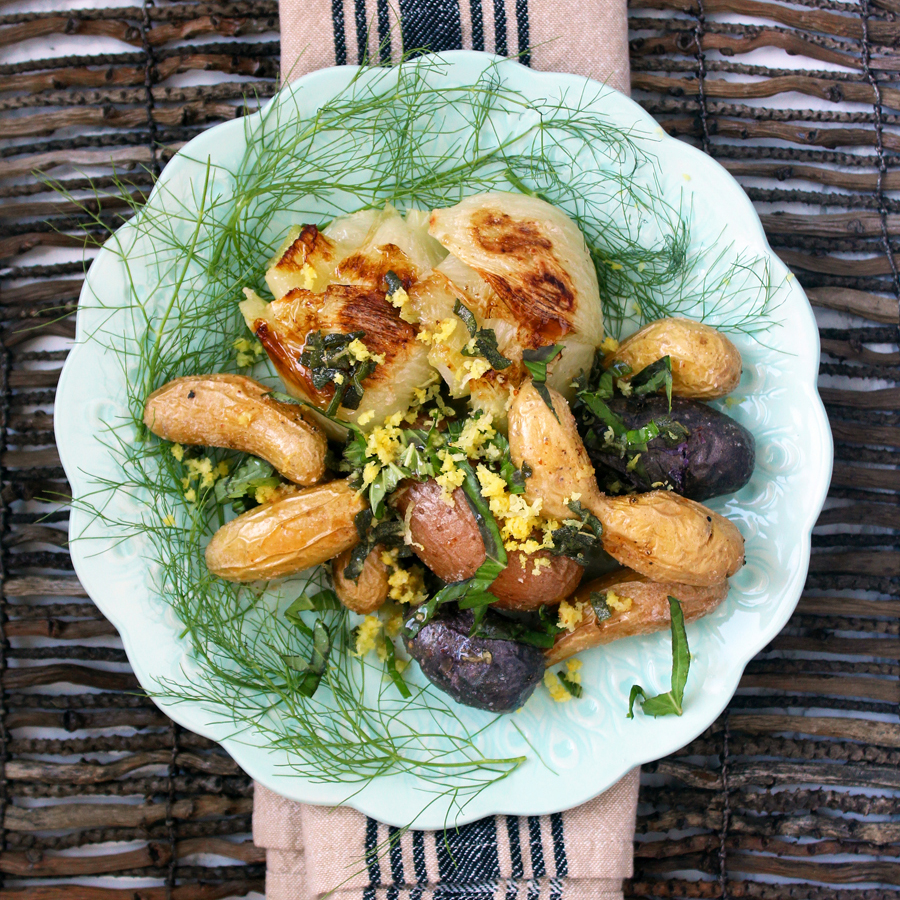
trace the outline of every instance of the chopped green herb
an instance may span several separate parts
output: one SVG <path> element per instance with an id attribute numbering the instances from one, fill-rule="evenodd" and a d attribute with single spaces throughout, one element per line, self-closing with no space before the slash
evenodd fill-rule
<path id="1" fill-rule="evenodd" d="M 386 671 L 403 698 L 407 699 L 412 696 L 410 688 L 405 682 L 400 671 L 397 667 L 396 652 L 393 640 L 386 634 L 384 638 L 386 654 Z"/>
<path id="2" fill-rule="evenodd" d="M 512 361 L 503 356 L 499 350 L 496 334 L 493 329 L 478 329 L 475 315 L 457 299 L 454 306 L 454 314 L 462 320 L 468 331 L 475 349 L 471 350 L 467 347 L 460 352 L 465 356 L 480 356 L 489 362 L 492 368 L 496 370 L 503 370 L 511 365 Z"/>
<path id="3" fill-rule="evenodd" d="M 639 395 L 656 393 L 661 389 L 665 389 L 670 411 L 672 402 L 672 377 L 671 358 L 667 355 L 646 367 L 631 379 L 630 385 L 634 394 Z"/>
<path id="4" fill-rule="evenodd" d="M 232 475 L 215 483 L 214 495 L 217 503 L 224 504 L 231 499 L 233 509 L 238 515 L 257 505 L 255 495 L 257 490 L 264 487 L 278 487 L 283 481 L 276 476 L 274 468 L 268 463 L 256 458 L 251 457 L 241 464 Z"/>
<path id="5" fill-rule="evenodd" d="M 670 595 L 668 599 L 670 610 L 673 661 L 671 681 L 671 691 L 649 698 L 641 686 L 635 684 L 630 691 L 628 718 L 633 718 L 633 708 L 636 701 L 640 702 L 643 713 L 654 717 L 671 714 L 683 715 L 683 695 L 690 668 L 690 654 L 683 613 L 679 601 Z"/>
<path id="6" fill-rule="evenodd" d="M 524 351 L 522 358 L 525 366 L 534 381 L 542 383 L 546 381 L 548 364 L 562 352 L 564 346 L 555 344 L 536 349 Z"/>
<path id="7" fill-rule="evenodd" d="M 374 372 L 377 364 L 372 358 L 360 362 L 350 354 L 349 347 L 354 340 L 360 340 L 365 337 L 365 331 L 357 331 L 346 334 L 327 334 L 320 331 L 309 333 L 299 358 L 300 363 L 310 370 L 313 387 L 320 391 L 330 384 L 334 386 L 334 394 L 326 411 L 328 415 L 335 415 L 341 406 L 350 410 L 358 409 L 364 392 L 362 382 Z"/>
<path id="8" fill-rule="evenodd" d="M 311 657 L 307 663 L 302 657 L 286 655 L 282 657 L 287 667 L 301 673 L 301 677 L 296 686 L 296 691 L 305 697 L 312 697 L 318 688 L 322 677 L 326 670 L 328 657 L 332 648 L 332 639 L 328 629 L 321 620 L 317 620 L 313 629 L 313 645 Z"/>
<path id="9" fill-rule="evenodd" d="M 559 680 L 568 693 L 575 698 L 581 698 L 583 694 L 583 689 L 582 685 L 572 680 L 562 670 L 557 673 Z"/>
<path id="10" fill-rule="evenodd" d="M 387 287 L 387 293 L 389 297 L 403 289 L 403 284 L 401 279 L 394 271 L 389 270 L 385 273 L 384 280 Z"/>
<path id="11" fill-rule="evenodd" d="M 611 617 L 612 613 L 607 603 L 606 596 L 606 592 L 591 591 L 589 599 L 598 623 L 606 620 Z"/>

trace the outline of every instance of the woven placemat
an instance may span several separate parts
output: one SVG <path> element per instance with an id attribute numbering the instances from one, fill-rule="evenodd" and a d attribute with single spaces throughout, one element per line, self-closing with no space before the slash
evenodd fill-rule
<path id="1" fill-rule="evenodd" d="M 632 897 L 900 898 L 900 753 L 898 635 L 900 413 L 897 252 L 900 247 L 900 101 L 897 0 L 792 0 L 633 0 L 631 14 L 634 97 L 670 132 L 703 147 L 740 179 L 758 205 L 772 245 L 799 277 L 822 316 L 822 389 L 837 445 L 829 504 L 819 521 L 806 593 L 788 627 L 747 669 L 741 689 L 721 719 L 687 749 L 644 770 Z M 44 187 L 33 171 L 50 171 L 76 193 L 86 186 L 78 167 L 110 186 L 109 161 L 142 193 L 178 146 L 214 123 L 241 116 L 275 91 L 278 66 L 277 3 L 266 0 L 230 4 L 162 1 L 141 6 L 59 12 L 1 12 L 0 111 L 0 701 L 0 897 L 51 900 L 211 900 L 263 889 L 262 854 L 249 843 L 250 782 L 220 749 L 174 726 L 139 692 L 117 639 L 74 578 L 65 548 L 67 517 L 64 503 L 52 509 L 33 498 L 68 491 L 53 441 L 52 406 L 57 381 L 83 276 L 83 215 Z M 101 221 L 113 229 L 126 208 L 106 203 Z"/>

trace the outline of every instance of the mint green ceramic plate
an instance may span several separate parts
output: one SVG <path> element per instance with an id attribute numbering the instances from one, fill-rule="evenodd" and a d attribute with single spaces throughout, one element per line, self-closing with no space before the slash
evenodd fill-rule
<path id="1" fill-rule="evenodd" d="M 730 413 L 755 434 L 759 462 L 751 482 L 736 495 L 710 504 L 739 523 L 746 538 L 746 565 L 734 579 L 729 598 L 715 613 L 688 628 L 693 658 L 683 717 L 625 719 L 629 689 L 637 681 L 652 693 L 669 688 L 671 655 L 669 634 L 630 639 L 584 654 L 584 698 L 558 705 L 540 688 L 521 713 L 501 718 L 476 739 L 487 757 L 525 756 L 528 760 L 508 778 L 457 804 L 411 773 L 379 778 L 362 787 L 294 774 L 285 755 L 268 747 L 262 734 L 229 721 L 229 712 L 195 703 L 159 702 L 166 713 L 186 727 L 220 742 L 248 774 L 283 795 L 314 804 L 349 804 L 388 823 L 432 828 L 494 814 L 543 814 L 577 805 L 604 790 L 634 766 L 677 750 L 709 726 L 732 697 L 745 664 L 780 631 L 796 605 L 809 564 L 810 536 L 829 484 L 832 454 L 830 431 L 816 388 L 819 353 L 817 330 L 807 298 L 768 246 L 758 218 L 748 198 L 724 169 L 700 152 L 666 136 L 638 106 L 621 94 L 574 76 L 536 73 L 515 63 L 472 52 L 452 52 L 430 62 L 422 76 L 443 87 L 472 84 L 485 72 L 533 102 L 563 97 L 619 126 L 652 161 L 658 188 L 669 202 L 691 212 L 692 237 L 688 252 L 703 260 L 698 277 L 714 277 L 716 268 L 739 255 L 767 267 L 777 320 L 757 340 L 744 334 L 732 335 L 744 357 L 744 374 Z M 59 384 L 55 419 L 57 442 L 77 502 L 71 516 L 72 555 L 77 573 L 91 597 L 118 629 L 139 681 L 153 691 L 160 679 L 189 680 L 196 666 L 178 620 L 157 591 L 147 543 L 138 537 L 122 542 L 120 531 L 108 522 L 158 515 L 123 493 L 101 487 L 119 479 L 109 431 L 128 441 L 126 387 L 134 367 L 110 346 L 140 335 L 140 319 L 129 296 L 126 264 L 107 248 L 92 264 L 79 310 L 77 338 Z M 169 163 L 147 207 L 154 215 L 164 214 L 168 202 L 196 203 L 207 172 L 206 161 L 235 168 L 263 125 L 261 113 L 214 128 L 196 138 Z M 357 72 L 346 66 L 314 73 L 274 100 L 282 128 L 298 128 L 324 103 L 346 89 Z M 166 302 L 154 256 L 138 239 L 129 223 L 115 237 L 150 312 Z M 712 322 L 740 318 L 755 298 L 737 283 L 711 299 Z M 534 123 L 534 113 L 523 106 L 521 113 L 494 117 L 489 123 L 457 123 L 457 128 L 479 128 L 498 141 Z M 208 194 L 225 206 L 234 202 L 232 180 L 214 168 Z M 458 707 L 459 719 L 472 734 L 492 720 L 486 713 Z M 409 711 L 403 727 L 428 731 L 436 726 L 428 711 Z M 590 153 L 569 145 L 571 170 L 596 164 Z M 373 70 L 355 82 L 361 91 L 374 79 L 396 78 L 396 71 Z M 326 197 L 302 202 L 327 218 L 334 214 Z M 107 524 L 84 509 L 84 501 L 105 506 Z M 292 220 L 289 213 L 272 228 L 282 229 Z M 603 202 L 617 203 L 614 191 Z"/>

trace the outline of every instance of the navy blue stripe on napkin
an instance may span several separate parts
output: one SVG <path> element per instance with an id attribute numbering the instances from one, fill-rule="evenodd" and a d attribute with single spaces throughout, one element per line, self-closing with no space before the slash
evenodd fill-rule
<path id="1" fill-rule="evenodd" d="M 531 57 L 529 48 L 530 44 L 529 31 L 528 6 L 528 0 L 515 0 L 515 12 L 517 25 L 518 39 L 518 61 L 525 65 L 530 65 Z"/>
<path id="2" fill-rule="evenodd" d="M 425 854 L 425 833 L 421 831 L 412 831 L 412 838 L 413 847 L 412 854 L 415 873 L 417 883 L 421 885 L 427 883 L 428 879 Z"/>
<path id="3" fill-rule="evenodd" d="M 485 51 L 484 35 L 483 16 L 481 0 L 461 0 L 461 2 L 469 2 L 471 23 L 472 27 L 472 50 Z"/>
<path id="4" fill-rule="evenodd" d="M 493 0 L 495 44 L 494 52 L 499 55 L 504 56 L 508 55 L 507 32 L 507 23 L 505 5 L 504 0 Z"/>
<path id="5" fill-rule="evenodd" d="M 400 0 L 400 12 L 404 47 L 407 51 L 425 48 L 435 51 L 462 49 L 462 33 L 459 6 L 457 0 Z"/>
<path id="6" fill-rule="evenodd" d="M 399 828 L 393 827 L 389 827 L 388 832 L 388 838 L 390 846 L 389 854 L 392 882 L 397 885 L 406 884 L 402 854 L 401 839 L 401 832 Z"/>
<path id="7" fill-rule="evenodd" d="M 355 0 L 354 7 L 355 19 L 357 38 L 357 61 L 361 63 L 368 58 L 367 48 L 368 28 L 365 0 Z"/>
<path id="8" fill-rule="evenodd" d="M 342 0 L 332 0 L 332 9 L 335 55 L 336 65 L 345 65 L 347 62 L 347 55 L 344 10 Z"/>
<path id="9" fill-rule="evenodd" d="M 568 876 L 568 869 L 567 856 L 565 848 L 563 824 L 563 817 L 561 813 L 555 813 L 550 815 L 550 828 L 553 845 L 553 849 L 556 873 L 557 878 L 563 878 Z"/>
<path id="10" fill-rule="evenodd" d="M 536 816 L 529 816 L 528 821 L 529 837 L 533 878 L 541 878 L 545 877 L 547 873 L 544 858 L 543 850 L 540 818 Z"/>
<path id="11" fill-rule="evenodd" d="M 378 822 L 370 817 L 366 818 L 366 828 L 364 848 L 365 848 L 365 858 L 368 869 L 369 881 L 370 885 L 377 886 L 381 885 L 381 868 L 379 859 L 378 844 Z"/>
<path id="12" fill-rule="evenodd" d="M 524 878 L 524 870 L 519 833 L 518 817 L 513 816 L 505 816 L 508 838 L 510 847 L 511 867 L 511 873 L 513 878 L 518 879 Z"/>
<path id="13" fill-rule="evenodd" d="M 487 818 L 460 827 L 435 834 L 435 846 L 440 877 L 442 881 L 460 883 L 482 883 L 490 879 L 500 879 L 500 870 L 495 819 Z"/>
<path id="14" fill-rule="evenodd" d="M 379 41 L 379 62 L 386 63 L 390 62 L 392 53 L 389 12 L 389 0 L 377 0 L 376 4 Z"/>

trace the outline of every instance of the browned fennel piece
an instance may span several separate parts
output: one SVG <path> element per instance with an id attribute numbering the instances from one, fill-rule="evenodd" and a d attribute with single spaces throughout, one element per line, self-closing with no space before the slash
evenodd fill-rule
<path id="1" fill-rule="evenodd" d="M 483 541 L 477 523 L 461 488 L 454 490 L 449 504 L 442 498 L 442 489 L 433 479 L 423 482 L 411 482 L 391 500 L 407 520 L 412 549 L 423 563 L 447 583 L 465 580 L 473 576 L 486 557 Z M 584 569 L 568 557 L 553 556 L 546 551 L 529 554 L 518 551 L 508 552 L 508 564 L 488 590 L 498 598 L 494 605 L 500 608 L 523 610 L 535 609 L 542 605 L 558 603 L 575 589 Z M 549 565 L 538 563 L 537 559 L 549 561 Z"/>
<path id="2" fill-rule="evenodd" d="M 571 632 L 563 632 L 557 636 L 554 646 L 546 652 L 547 666 L 553 665 L 584 650 L 627 637 L 647 634 L 668 628 L 670 624 L 669 595 L 679 600 L 686 622 L 691 622 L 712 612 L 727 597 L 729 586 L 725 581 L 705 587 L 676 583 L 656 583 L 629 569 L 623 569 L 583 585 L 568 602 L 586 602 L 581 623 Z M 629 609 L 611 609 L 611 617 L 599 623 L 589 601 L 592 592 L 605 593 L 612 590 L 621 601 L 632 601 Z"/>
<path id="3" fill-rule="evenodd" d="M 349 563 L 352 549 L 347 549 L 332 561 L 332 573 L 335 592 L 342 604 L 352 611 L 361 614 L 372 613 L 382 606 L 388 597 L 389 587 L 389 570 L 380 557 L 385 548 L 379 544 L 372 549 L 365 560 L 359 578 L 355 582 L 344 575 L 344 570 Z"/>
<path id="4" fill-rule="evenodd" d="M 564 520 L 573 516 L 566 501 L 576 499 L 603 523 L 603 548 L 619 562 L 655 580 L 700 585 L 716 584 L 737 571 L 743 563 L 743 539 L 735 524 L 698 503 L 666 491 L 616 497 L 603 496 L 597 488 L 595 475 L 565 398 L 550 389 L 555 417 L 531 383 L 521 388 L 510 409 L 509 426 L 510 455 L 517 468 L 527 463 L 533 472 L 526 482 L 526 498 L 531 502 L 542 500 L 542 511 Z"/>
<path id="5" fill-rule="evenodd" d="M 321 429 L 305 419 L 299 406 L 278 402 L 266 396 L 271 389 L 245 376 L 225 374 L 179 377 L 153 392 L 147 400 L 144 413 L 144 422 L 154 434 L 177 443 L 239 450 L 264 459 L 288 480 L 304 486 L 313 485 L 323 478 L 325 470 L 326 439 Z"/>
<path id="6" fill-rule="evenodd" d="M 738 350 L 730 340 L 714 328 L 692 320 L 677 318 L 665 318 L 650 323 L 630 336 L 604 359 L 607 366 L 616 360 L 626 363 L 632 368 L 631 377 L 660 358 L 669 355 L 672 366 L 672 392 L 677 396 L 702 400 L 710 400 L 722 397 L 735 390 L 741 378 L 742 360 Z"/>
<path id="7" fill-rule="evenodd" d="M 383 291 L 361 286 L 330 284 L 323 292 L 317 293 L 300 288 L 292 290 L 279 300 L 268 303 L 253 295 L 240 304 L 241 310 L 249 327 L 256 335 L 283 381 L 287 392 L 324 410 L 333 398 L 335 387 L 330 383 L 321 388 L 315 388 L 311 371 L 299 361 L 310 332 L 349 334 L 358 330 L 365 333 L 361 341 L 365 351 L 380 360 L 372 373 L 361 382 L 365 392 L 357 410 L 339 409 L 338 418 L 353 422 L 366 413 L 373 413 L 380 420 L 397 412 L 404 412 L 412 405 L 417 387 L 429 380 L 428 346 L 417 340 L 417 328 L 400 319 L 398 311 L 386 299 Z M 334 437 L 341 437 L 343 429 L 324 419 L 321 426 Z"/>
<path id="8" fill-rule="evenodd" d="M 339 480 L 304 489 L 295 489 L 236 518 L 219 529 L 206 548 L 206 563 L 211 572 L 229 581 L 246 582 L 271 579 L 292 574 L 325 562 L 354 546 L 359 540 L 353 517 L 367 506 L 347 480 Z"/>

